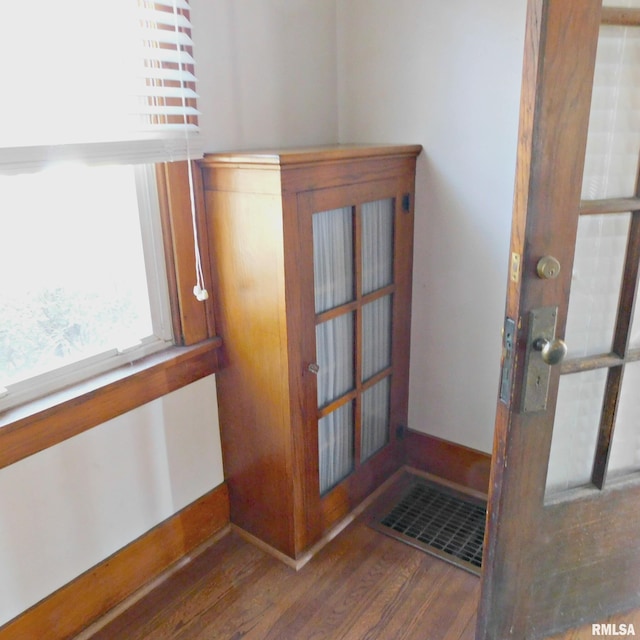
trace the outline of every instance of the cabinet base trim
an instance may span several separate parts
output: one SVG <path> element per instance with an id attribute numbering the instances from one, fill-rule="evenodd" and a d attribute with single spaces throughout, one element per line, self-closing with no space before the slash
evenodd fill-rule
<path id="1" fill-rule="evenodd" d="M 244 539 L 282 562 L 296 571 L 301 569 L 323 548 L 338 535 L 374 502 L 405 473 L 405 469 L 401 468 L 388 478 L 349 513 L 332 527 L 313 545 L 296 559 L 290 557 L 236 525 L 231 524 L 231 529 L 236 532 Z"/>

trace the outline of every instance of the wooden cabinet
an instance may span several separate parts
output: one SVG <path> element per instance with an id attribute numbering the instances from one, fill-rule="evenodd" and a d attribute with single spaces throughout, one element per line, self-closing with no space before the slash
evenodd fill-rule
<path id="1" fill-rule="evenodd" d="M 225 475 L 229 485 L 232 523 L 294 560 L 401 466 L 403 458 L 402 436 L 407 420 L 407 401 L 415 164 L 420 146 L 340 146 L 305 150 L 207 155 L 202 162 L 209 241 L 215 266 L 217 327 L 223 339 L 222 370 L 216 375 Z"/>

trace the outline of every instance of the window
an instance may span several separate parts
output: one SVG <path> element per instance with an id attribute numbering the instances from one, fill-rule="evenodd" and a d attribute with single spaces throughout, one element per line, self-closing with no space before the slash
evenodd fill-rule
<path id="1" fill-rule="evenodd" d="M 156 163 L 200 157 L 188 4 L 185 0 L 114 0 L 106 4 L 83 0 L 37 0 L 29 3 L 15 2 L 5 12 L 0 30 L 0 59 L 20 61 L 1 65 L 6 86 L 11 86 L 13 99 L 6 101 L 0 127 L 0 411 L 172 345 L 176 303 L 170 306 L 156 179 Z M 203 287 L 196 240 L 191 261 L 197 264 L 197 287 Z M 196 216 L 191 187 L 191 215 Z"/>
<path id="2" fill-rule="evenodd" d="M 0 177 L 0 217 L 4 231 L 0 236 L 0 355 L 0 382 L 5 404 L 14 404 L 163 348 L 170 344 L 172 336 L 157 200 L 153 198 L 154 175 L 147 167 L 118 166 L 96 167 L 60 165 L 37 173 Z"/>

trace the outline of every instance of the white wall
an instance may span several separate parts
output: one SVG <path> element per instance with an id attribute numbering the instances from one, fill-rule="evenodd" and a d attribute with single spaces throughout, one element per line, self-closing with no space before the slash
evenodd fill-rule
<path id="1" fill-rule="evenodd" d="M 207 150 L 310 145 L 342 141 L 422 143 L 426 151 L 419 164 L 417 212 L 410 415 L 410 427 L 486 451 L 490 451 L 498 376 L 500 334 L 505 290 L 523 37 L 525 0 L 267 0 L 191 0 L 203 132 Z M 214 377 L 210 377 L 0 471 L 0 625 L 222 482 Z"/>
<path id="2" fill-rule="evenodd" d="M 200 101 L 203 113 L 200 120 L 205 139 L 205 151 L 237 150 L 336 143 L 338 118 L 337 93 L 336 0 L 192 0 L 192 17 Z"/>
<path id="3" fill-rule="evenodd" d="M 505 299 L 524 35 L 526 0 L 338 0 L 339 129 L 341 142 L 402 142 L 422 144 L 425 150 L 419 161 L 417 181 L 409 427 L 486 452 L 491 451 L 499 375 L 500 337 Z"/>
<path id="4" fill-rule="evenodd" d="M 0 621 L 1 625 L 220 484 L 223 479 L 214 379 L 213 375 L 0 471 Z M 193 34 L 198 65 L 202 133 L 208 151 L 288 145 L 328 144 L 337 140 L 336 0 L 192 0 Z"/>
<path id="5" fill-rule="evenodd" d="M 216 431 L 217 409 L 214 380 L 210 376 L 43 451 L 0 470 L 0 625 L 107 557 L 222 482 L 222 463 L 219 437 Z"/>

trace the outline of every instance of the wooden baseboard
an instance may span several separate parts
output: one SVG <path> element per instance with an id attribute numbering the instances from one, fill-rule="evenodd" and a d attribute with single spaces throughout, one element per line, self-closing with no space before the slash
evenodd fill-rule
<path id="1" fill-rule="evenodd" d="M 55 592 L 0 628 L 0 640 L 7 640 L 45 638 L 49 640 L 63 640 L 73 636 L 150 582 L 229 524 L 229 498 L 226 484 L 222 484 L 105 560 Z"/>
<path id="2" fill-rule="evenodd" d="M 408 430 L 406 437 L 406 464 L 419 470 L 455 483 L 486 495 L 488 492 L 491 455 L 419 432 Z"/>

